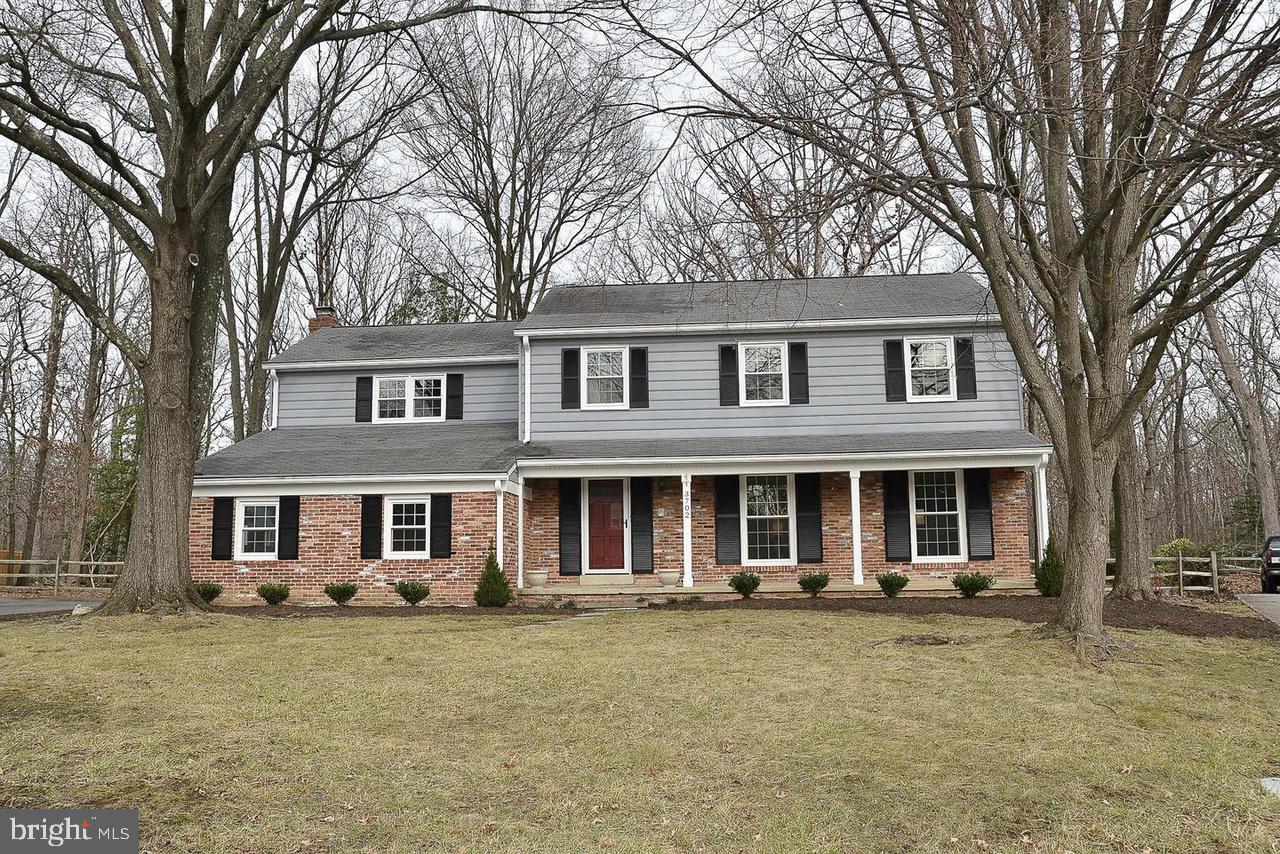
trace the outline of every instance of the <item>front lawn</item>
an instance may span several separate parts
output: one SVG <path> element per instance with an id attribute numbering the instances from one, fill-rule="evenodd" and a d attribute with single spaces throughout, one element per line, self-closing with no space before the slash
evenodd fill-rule
<path id="1" fill-rule="evenodd" d="M 854 612 L 710 610 L 624 613 L 571 621 L 550 616 L 271 620 L 229 616 L 22 621 L 0 624 L 0 806 L 140 806 L 145 850 L 164 851 L 664 850 L 1043 851 L 1275 851 L 1280 834 L 1280 799 L 1262 795 L 1257 778 L 1280 775 L 1280 644 L 1273 640 L 1183 637 L 1159 631 L 1123 632 L 1140 650 L 1099 669 L 1078 665 L 1056 642 L 1037 640 L 1024 622 L 940 615 L 911 618 Z M 905 635 L 957 637 L 946 646 L 899 643 Z"/>

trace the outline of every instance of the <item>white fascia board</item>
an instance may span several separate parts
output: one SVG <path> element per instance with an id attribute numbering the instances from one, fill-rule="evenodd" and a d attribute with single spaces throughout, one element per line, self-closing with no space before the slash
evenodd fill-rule
<path id="1" fill-rule="evenodd" d="M 352 360 L 305 362 L 266 363 L 267 367 L 281 372 L 332 370 L 373 370 L 441 366 L 516 363 L 519 357 L 514 351 L 511 355 L 418 357 L 410 358 L 371 360 Z"/>
<path id="2" fill-rule="evenodd" d="M 637 336 L 660 334 L 695 334 L 741 332 L 786 332 L 796 330 L 846 330 L 909 327 L 913 328 L 954 326 L 999 325 L 998 314 L 979 315 L 875 318 L 857 319 L 703 323 L 660 325 L 641 325 L 521 329 L 519 335 L 531 338 L 598 337 Z"/>
<path id="3" fill-rule="evenodd" d="M 631 475 L 728 474 L 754 474 L 862 470 L 987 468 L 1032 468 L 1045 463 L 1050 452 L 1043 448 L 1029 448 L 962 451 L 926 451 L 858 454 L 841 453 L 821 454 L 709 456 L 699 457 L 631 459 L 544 459 L 520 461 L 517 465 L 523 477 L 611 477 Z"/>
<path id="4" fill-rule="evenodd" d="M 281 495 L 327 495 L 372 494 L 397 495 L 431 492 L 488 492 L 493 490 L 495 479 L 505 479 L 506 472 L 428 475 L 346 476 L 236 477 L 198 477 L 193 481 L 192 497 L 247 497 Z"/>

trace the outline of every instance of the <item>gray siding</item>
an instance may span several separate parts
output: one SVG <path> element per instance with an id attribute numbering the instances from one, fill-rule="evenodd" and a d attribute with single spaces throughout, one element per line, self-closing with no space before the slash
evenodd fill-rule
<path id="1" fill-rule="evenodd" d="M 533 440 L 605 438 L 620 439 L 703 437 L 709 434 L 729 436 L 767 436 L 956 430 L 1022 429 L 1020 382 L 1016 361 L 1001 329 L 972 327 L 920 332 L 893 330 L 820 332 L 798 331 L 790 334 L 641 337 L 604 341 L 597 340 L 533 339 L 532 422 Z M 884 339 L 932 333 L 974 338 L 978 399 L 965 401 L 905 403 L 888 403 L 885 398 L 883 343 Z M 780 340 L 808 342 L 810 404 L 774 407 L 719 407 L 718 345 L 723 343 Z M 560 405 L 560 354 L 562 347 L 614 343 L 649 347 L 650 408 L 619 411 L 561 410 Z"/>
<path id="2" fill-rule="evenodd" d="M 306 371 L 279 371 L 280 403 L 278 413 L 278 427 L 301 427 L 340 426 L 354 423 L 356 377 L 363 375 L 393 375 L 399 372 L 383 370 Z M 452 368 L 438 367 L 420 369 L 420 373 L 462 373 L 464 377 L 463 421 L 493 422 L 497 421 L 514 422 L 517 414 L 518 376 L 515 362 L 499 364 L 465 365 Z"/>

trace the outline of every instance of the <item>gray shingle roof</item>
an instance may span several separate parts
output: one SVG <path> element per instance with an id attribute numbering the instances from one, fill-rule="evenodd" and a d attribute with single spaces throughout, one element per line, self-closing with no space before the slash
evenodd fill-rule
<path id="1" fill-rule="evenodd" d="M 585 440 L 520 444 L 515 423 L 486 424 L 376 425 L 282 429 L 260 433 L 196 463 L 196 478 L 225 477 L 245 478 L 416 475 L 479 473 L 505 473 L 516 460 L 648 460 L 660 458 L 834 454 L 872 454 L 920 451 L 1048 450 L 1050 446 L 1024 430 L 858 434 L 854 435 L 732 438 L 716 437 L 676 440 Z"/>
<path id="2" fill-rule="evenodd" d="M 478 356 L 509 356 L 513 361 L 517 356 L 517 342 L 514 336 L 516 324 L 512 322 L 473 322 L 453 324 L 430 324 L 395 326 L 339 327 L 318 330 L 290 347 L 270 361 L 270 365 L 281 366 L 300 363 L 395 359 L 431 359 Z"/>
<path id="3" fill-rule="evenodd" d="M 547 291 L 526 320 L 518 327 L 523 330 L 602 326 L 645 326 L 679 324 L 878 319 L 947 316 L 980 317 L 993 312 L 986 287 L 966 273 L 875 276 L 731 282 L 677 283 L 555 287 Z"/>

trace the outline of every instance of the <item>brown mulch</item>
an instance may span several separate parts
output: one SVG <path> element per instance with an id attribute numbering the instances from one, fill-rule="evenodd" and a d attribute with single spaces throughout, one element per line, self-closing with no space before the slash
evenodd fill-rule
<path id="1" fill-rule="evenodd" d="M 339 606 L 329 605 L 307 606 L 285 604 L 272 606 L 265 605 L 211 606 L 213 612 L 238 616 L 282 618 L 370 617 L 461 616 L 524 615 L 555 616 L 560 615 L 571 616 L 576 610 L 539 608 L 522 606 L 492 607 L 460 606 L 405 605 L 393 606 L 358 605 Z"/>
<path id="2" fill-rule="evenodd" d="M 732 609 L 770 610 L 804 610 L 828 612 L 857 612 L 903 616 L 947 615 L 1012 619 L 1030 623 L 1045 623 L 1054 615 L 1057 599 L 1025 595 L 987 595 L 971 599 L 929 596 L 888 598 L 835 597 L 701 601 L 683 601 L 649 606 L 666 610 L 709 610 Z M 1162 629 L 1179 634 L 1197 637 L 1280 638 L 1280 626 L 1260 617 L 1218 613 L 1170 600 L 1150 602 L 1108 601 L 1104 609 L 1104 624 L 1127 629 Z M 1235 601 L 1226 596 L 1222 601 Z"/>

